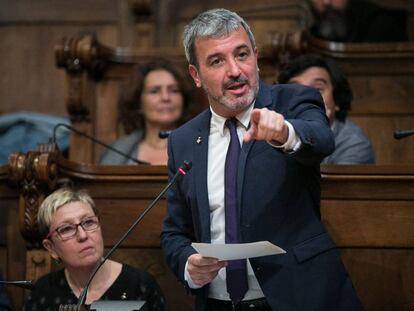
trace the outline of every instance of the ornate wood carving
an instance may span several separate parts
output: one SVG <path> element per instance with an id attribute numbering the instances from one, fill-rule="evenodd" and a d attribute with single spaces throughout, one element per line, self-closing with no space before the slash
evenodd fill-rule
<path id="1" fill-rule="evenodd" d="M 49 152 L 33 151 L 26 154 L 18 153 L 11 154 L 9 158 L 9 180 L 20 188 L 19 204 L 20 224 L 20 228 L 22 235 L 26 241 L 28 249 L 40 247 L 40 238 L 36 223 L 37 212 L 40 204 L 44 198 L 56 185 L 58 174 L 58 168 L 55 162 L 57 151 Z M 53 148 L 45 148 L 44 150 L 50 150 Z"/>
<path id="2" fill-rule="evenodd" d="M 94 109 L 93 105 L 89 98 L 94 97 L 95 89 L 94 84 L 91 83 L 92 79 L 96 81 L 101 79 L 106 69 L 108 49 L 102 45 L 98 43 L 96 36 L 93 34 L 80 34 L 77 36 L 69 38 L 65 37 L 55 48 L 55 56 L 57 67 L 65 69 L 67 73 L 67 78 L 68 92 L 66 100 L 66 105 L 72 121 L 89 121 L 93 119 Z"/>
<path id="3" fill-rule="evenodd" d="M 397 67 L 389 66 L 375 66 L 375 68 L 368 68 L 372 71 L 376 70 L 382 73 L 388 73 L 392 72 L 401 73 L 405 72 L 413 73 L 414 46 L 414 42 L 394 43 L 349 43 L 333 42 L 322 40 L 313 36 L 306 30 L 301 30 L 296 32 L 289 32 L 285 33 L 275 32 L 270 35 L 266 43 L 261 49 L 261 57 L 267 59 L 271 59 L 275 62 L 280 63 L 280 60 L 285 60 L 289 57 L 304 53 L 319 53 L 328 57 L 334 58 L 338 61 L 345 60 L 349 61 L 356 60 L 363 60 L 372 62 L 385 61 L 393 61 L 399 64 L 406 62 L 408 66 L 401 66 Z M 362 70 L 367 70 L 368 66 L 353 66 L 355 71 Z"/>
<path id="4" fill-rule="evenodd" d="M 65 69 L 69 74 L 78 74 L 86 70 L 93 78 L 98 79 L 100 78 L 105 70 L 105 60 L 104 56 L 107 50 L 103 45 L 99 44 L 95 34 L 80 34 L 74 37 L 64 37 L 61 42 L 55 48 L 55 55 L 57 67 Z"/>

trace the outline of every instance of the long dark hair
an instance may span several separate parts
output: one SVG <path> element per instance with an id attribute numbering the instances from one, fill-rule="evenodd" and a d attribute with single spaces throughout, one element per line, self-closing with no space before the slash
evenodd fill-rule
<path id="1" fill-rule="evenodd" d="M 173 75 L 177 82 L 178 86 L 183 98 L 183 112 L 180 118 L 177 122 L 177 126 L 187 121 L 190 117 L 189 107 L 192 96 L 192 90 L 190 86 L 189 79 L 184 74 L 182 70 L 168 61 L 163 59 L 152 61 L 142 66 L 137 65 L 134 69 L 134 72 L 132 76 L 125 84 L 125 90 L 122 91 L 120 102 L 120 122 L 126 135 L 135 130 L 139 129 L 143 131 L 145 136 L 145 121 L 144 116 L 141 112 L 141 95 L 144 89 L 145 79 L 149 73 L 155 70 L 165 70 Z"/>

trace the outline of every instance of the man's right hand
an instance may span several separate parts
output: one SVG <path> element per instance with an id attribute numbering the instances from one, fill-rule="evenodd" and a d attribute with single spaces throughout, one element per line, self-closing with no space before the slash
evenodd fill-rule
<path id="1" fill-rule="evenodd" d="M 227 265 L 227 261 L 219 261 L 218 259 L 209 257 L 204 257 L 199 254 L 193 254 L 188 258 L 187 265 L 187 270 L 194 284 L 199 286 L 203 286 L 211 282 L 217 275 L 219 270 Z"/>

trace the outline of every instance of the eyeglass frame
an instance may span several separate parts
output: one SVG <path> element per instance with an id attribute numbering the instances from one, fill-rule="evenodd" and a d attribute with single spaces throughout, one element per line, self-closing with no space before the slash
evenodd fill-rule
<path id="1" fill-rule="evenodd" d="M 49 232 L 47 236 L 46 235 L 46 239 L 50 239 L 55 232 L 61 241 L 64 241 L 69 240 L 76 236 L 78 232 L 78 227 L 81 226 L 84 231 L 87 232 L 92 232 L 96 230 L 100 227 L 100 220 L 98 215 L 93 215 L 95 216 L 89 216 L 84 218 L 78 223 L 66 223 Z M 67 225 L 74 226 L 75 226 L 75 230 L 74 234 L 69 237 L 63 238 L 58 230 L 65 226 L 69 226 Z M 96 227 L 92 229 L 85 229 L 82 224 L 87 220 L 92 220 L 90 219 L 95 219 L 96 221 Z"/>

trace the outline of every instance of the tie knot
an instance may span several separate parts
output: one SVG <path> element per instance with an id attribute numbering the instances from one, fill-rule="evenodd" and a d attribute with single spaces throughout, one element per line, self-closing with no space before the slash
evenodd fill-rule
<path id="1" fill-rule="evenodd" d="M 231 119 L 227 119 L 225 122 L 226 127 L 230 129 L 231 130 L 237 128 L 237 124 L 238 120 L 235 118 L 229 118 Z"/>

